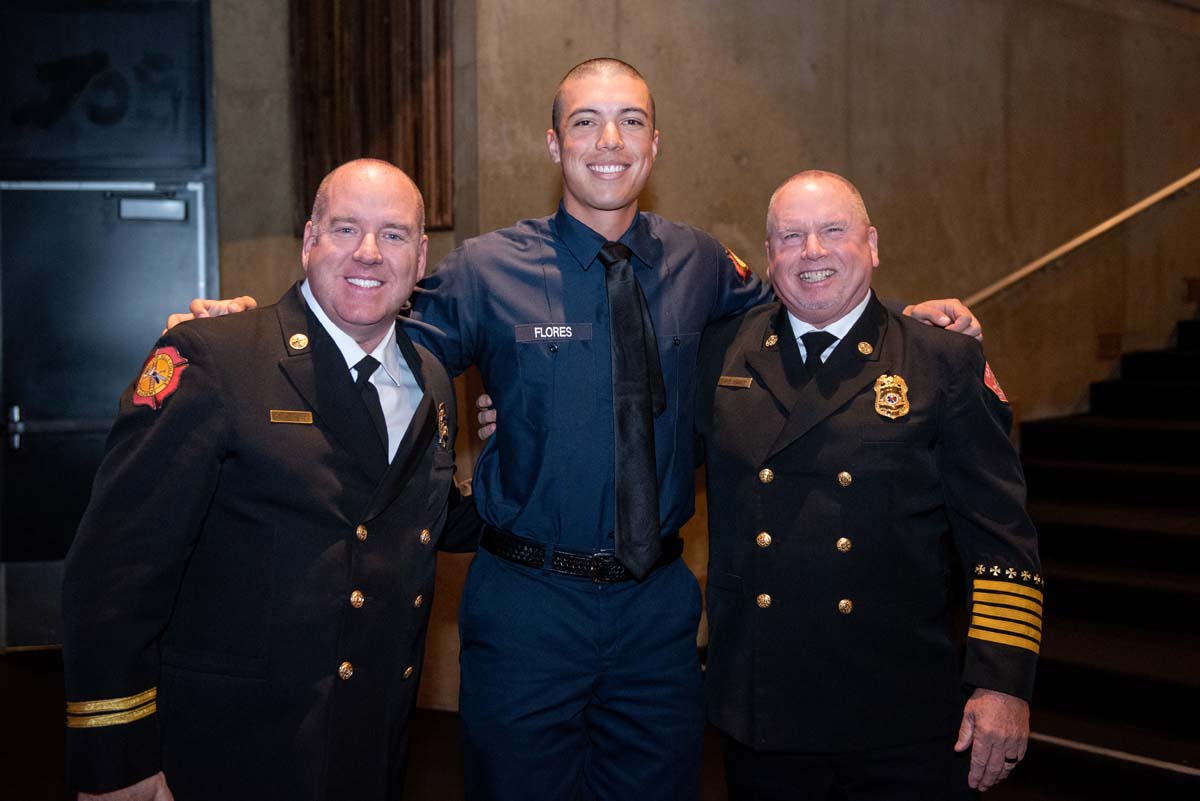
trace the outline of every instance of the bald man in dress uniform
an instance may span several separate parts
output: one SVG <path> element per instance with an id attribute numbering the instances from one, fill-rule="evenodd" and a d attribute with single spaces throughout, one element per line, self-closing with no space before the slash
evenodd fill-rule
<path id="1" fill-rule="evenodd" d="M 125 393 L 89 505 L 67 560 L 64 600 L 69 783 L 85 799 L 339 799 L 399 799 L 403 790 L 409 714 L 414 707 L 434 582 L 435 552 L 449 518 L 460 525 L 454 537 L 471 546 L 479 534 L 472 503 L 457 504 L 454 474 L 455 399 L 442 364 L 396 325 L 397 313 L 426 268 L 422 196 L 404 173 L 386 162 L 359 160 L 335 169 L 320 186 L 301 253 L 307 278 L 267 309 L 177 326 L 161 338 L 138 378 Z"/>
<path id="2" fill-rule="evenodd" d="M 878 237 L 856 188 L 838 175 L 812 171 L 792 177 L 771 198 L 766 246 L 776 300 L 709 328 L 701 345 L 697 422 L 706 450 L 710 545 L 707 601 L 710 632 L 706 684 L 708 719 L 722 731 L 732 801 L 788 799 L 962 799 L 1005 778 L 1025 753 L 1030 699 L 1041 636 L 1043 583 L 1020 463 L 1009 438 L 1012 413 L 977 341 L 919 323 L 884 308 L 870 291 L 871 276 L 879 262 Z M 965 581 L 967 610 L 953 600 Z"/>

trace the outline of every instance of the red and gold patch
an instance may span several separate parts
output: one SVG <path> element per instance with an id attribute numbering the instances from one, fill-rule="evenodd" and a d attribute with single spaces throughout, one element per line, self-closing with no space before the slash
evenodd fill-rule
<path id="1" fill-rule="evenodd" d="M 182 373 L 188 365 L 188 361 L 182 357 L 174 347 L 165 347 L 157 349 L 152 353 L 141 374 L 134 389 L 132 401 L 135 405 L 145 405 L 156 410 L 162 407 L 163 403 L 178 387 Z"/>
<path id="2" fill-rule="evenodd" d="M 984 381 L 986 386 L 1004 403 L 1008 404 L 1009 402 L 1005 394 L 999 384 L 989 364 L 985 361 L 985 366 Z"/>
<path id="3" fill-rule="evenodd" d="M 730 249 L 723 245 L 726 254 L 732 264 L 740 277 L 744 281 L 748 279 L 751 271 L 747 264 Z"/>

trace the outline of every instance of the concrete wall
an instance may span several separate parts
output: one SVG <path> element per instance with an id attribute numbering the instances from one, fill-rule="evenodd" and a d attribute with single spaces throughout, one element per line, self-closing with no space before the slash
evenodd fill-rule
<path id="1" fill-rule="evenodd" d="M 437 259 L 465 236 L 554 211 L 560 183 L 543 145 L 551 97 L 560 75 L 584 58 L 611 54 L 630 61 L 646 75 L 657 100 L 662 149 L 643 206 L 709 230 L 760 270 L 766 200 L 775 185 L 800 168 L 819 167 L 844 173 L 860 186 L 879 230 L 883 264 L 875 282 L 885 296 L 913 299 L 970 294 L 1200 164 L 1200 13 L 1157 0 L 752 0 L 737 5 L 717 0 L 594 3 L 583 0 L 455 0 L 456 230 L 434 235 L 430 255 Z M 1163 346 L 1175 321 L 1195 312 L 1183 297 L 1183 277 L 1200 275 L 1200 190 L 1152 212 L 977 310 L 985 323 L 988 357 L 1023 417 L 1047 416 L 1083 408 L 1088 382 L 1112 374 L 1116 361 L 1096 355 L 1098 334 L 1121 333 L 1127 349 Z M 222 291 L 274 298 L 299 272 L 289 208 L 294 184 L 287 65 L 287 4 L 279 0 L 214 0 Z M 441 566 L 422 704 L 453 709 L 457 682 L 455 611 L 467 557 L 447 557 Z M 701 519 L 689 529 L 689 563 L 703 576 L 705 546 Z M 466 434 L 459 444 L 465 474 L 475 450 Z"/>

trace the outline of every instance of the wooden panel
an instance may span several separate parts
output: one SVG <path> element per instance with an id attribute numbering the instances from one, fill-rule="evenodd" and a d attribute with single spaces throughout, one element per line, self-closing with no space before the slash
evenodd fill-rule
<path id="1" fill-rule="evenodd" d="M 395 163 L 411 176 L 425 196 L 427 226 L 433 230 L 453 227 L 452 89 L 451 12 L 449 0 L 295 0 L 291 19 L 293 48 L 292 59 L 296 104 L 299 188 L 296 200 L 298 225 L 307 219 L 311 201 L 322 177 L 342 162 L 361 157 L 379 158 Z"/>

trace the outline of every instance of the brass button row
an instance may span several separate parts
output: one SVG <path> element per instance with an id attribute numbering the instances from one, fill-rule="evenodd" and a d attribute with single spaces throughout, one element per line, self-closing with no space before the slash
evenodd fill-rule
<path id="1" fill-rule="evenodd" d="M 340 679 L 344 681 L 350 679 L 354 673 L 354 669 L 352 663 L 348 661 L 344 661 L 339 666 L 337 672 Z M 408 680 L 414 673 L 414 667 L 410 665 L 403 671 L 403 679 Z"/>
<path id="2" fill-rule="evenodd" d="M 772 469 L 768 468 L 764 468 L 759 471 L 758 476 L 759 481 L 763 484 L 768 484 L 774 481 L 775 475 Z M 853 480 L 852 475 L 846 471 L 842 471 L 837 474 L 836 478 L 840 486 L 845 487 L 850 486 Z"/>
<path id="3" fill-rule="evenodd" d="M 850 614 L 853 610 L 853 602 L 849 599 L 840 599 L 836 607 L 840 613 L 844 615 Z M 764 593 L 756 596 L 756 602 L 757 606 L 763 609 L 769 608 L 773 602 L 771 595 Z"/>
<path id="4" fill-rule="evenodd" d="M 364 525 L 360 524 L 356 527 L 355 534 L 359 541 L 366 541 L 368 537 L 368 528 Z M 419 536 L 419 540 L 422 545 L 428 545 L 431 541 L 431 531 L 427 528 L 420 530 Z"/>

